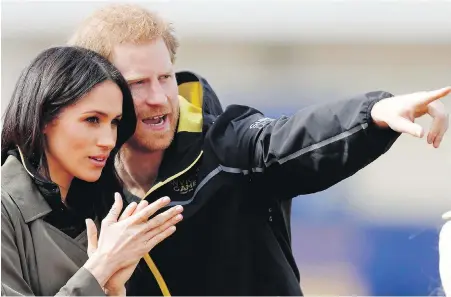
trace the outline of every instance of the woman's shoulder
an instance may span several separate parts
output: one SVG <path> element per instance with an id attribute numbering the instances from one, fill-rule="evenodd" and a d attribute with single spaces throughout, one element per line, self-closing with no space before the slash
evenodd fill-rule
<path id="1" fill-rule="evenodd" d="M 2 210 L 4 205 L 8 210 L 16 204 L 14 201 L 16 196 L 20 196 L 20 190 L 29 186 L 33 183 L 31 179 L 19 160 L 14 156 L 10 155 L 1 167 L 1 192 Z"/>
<path id="2" fill-rule="evenodd" d="M 19 182 L 24 182 L 18 177 L 20 170 L 20 162 L 14 156 L 10 155 L 1 167 L 1 202 L 2 222 L 5 217 L 13 217 L 19 214 L 20 212 L 12 196 L 16 187 L 20 187 Z"/>
<path id="3" fill-rule="evenodd" d="M 42 196 L 33 180 L 31 175 L 17 158 L 10 155 L 1 168 L 1 189 L 2 211 L 2 218 L 4 214 L 9 214 L 11 219 L 22 218 L 25 223 L 28 223 L 41 217 L 51 211 L 51 208 Z"/>
<path id="4" fill-rule="evenodd" d="M 11 225 L 9 226 L 14 225 L 13 221 L 21 218 L 22 216 L 18 207 L 15 203 L 10 194 L 4 190 L 2 186 L 1 193 L 1 223 L 2 223 L 1 227 L 2 231 L 6 231 L 6 226 Z"/>

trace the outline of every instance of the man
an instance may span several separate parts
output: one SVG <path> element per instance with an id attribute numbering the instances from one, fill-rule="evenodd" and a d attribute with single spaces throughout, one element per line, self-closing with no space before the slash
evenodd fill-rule
<path id="1" fill-rule="evenodd" d="M 136 108 L 138 123 L 134 137 L 122 148 L 117 168 L 125 186 L 128 201 L 153 200 L 168 195 L 173 202 L 184 206 L 184 219 L 173 236 L 159 245 L 139 265 L 129 284 L 127 294 L 135 295 L 301 295 L 298 270 L 291 251 L 290 224 L 291 199 L 299 195 L 321 191 L 352 175 L 376 159 L 388 150 L 402 132 L 422 138 L 424 131 L 413 120 L 429 112 L 434 118 L 434 124 L 427 138 L 429 143 L 438 147 L 448 125 L 448 119 L 443 106 L 438 99 L 448 94 L 451 88 L 396 97 L 386 92 L 372 92 L 352 99 L 304 109 L 289 117 L 270 119 L 251 107 L 234 105 L 223 111 L 214 91 L 205 79 L 193 73 L 185 72 L 175 74 L 173 66 L 178 46 L 172 26 L 155 14 L 133 5 L 113 5 L 96 12 L 84 22 L 71 39 L 70 44 L 89 48 L 107 57 L 120 71 L 129 83 Z"/>

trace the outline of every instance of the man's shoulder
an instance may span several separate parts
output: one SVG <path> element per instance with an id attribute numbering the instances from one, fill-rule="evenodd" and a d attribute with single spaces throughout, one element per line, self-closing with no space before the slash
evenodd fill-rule
<path id="1" fill-rule="evenodd" d="M 225 127 L 232 128 L 230 127 L 240 128 L 235 124 L 242 123 L 247 125 L 247 123 L 251 124 L 255 121 L 264 122 L 270 120 L 274 120 L 265 116 L 263 112 L 253 107 L 245 105 L 234 104 L 227 106 L 224 112 L 217 116 L 213 122 L 212 126 L 209 128 L 218 129 L 224 129 Z M 248 124 L 249 128 L 252 127 Z"/>

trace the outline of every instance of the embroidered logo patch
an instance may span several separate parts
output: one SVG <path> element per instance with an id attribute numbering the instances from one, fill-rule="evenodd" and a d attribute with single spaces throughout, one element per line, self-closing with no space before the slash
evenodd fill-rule
<path id="1" fill-rule="evenodd" d="M 190 178 L 186 179 L 181 179 L 172 181 L 173 190 L 183 195 L 184 195 L 192 191 L 196 188 L 197 182 L 195 178 Z"/>

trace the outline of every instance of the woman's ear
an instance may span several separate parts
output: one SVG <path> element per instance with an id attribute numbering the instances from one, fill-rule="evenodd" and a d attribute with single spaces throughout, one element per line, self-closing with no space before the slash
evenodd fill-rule
<path id="1" fill-rule="evenodd" d="M 446 296 L 451 296 L 451 210 L 443 215 L 443 218 L 448 220 L 442 227 L 439 237 L 439 266 L 440 276 L 443 288 Z"/>

